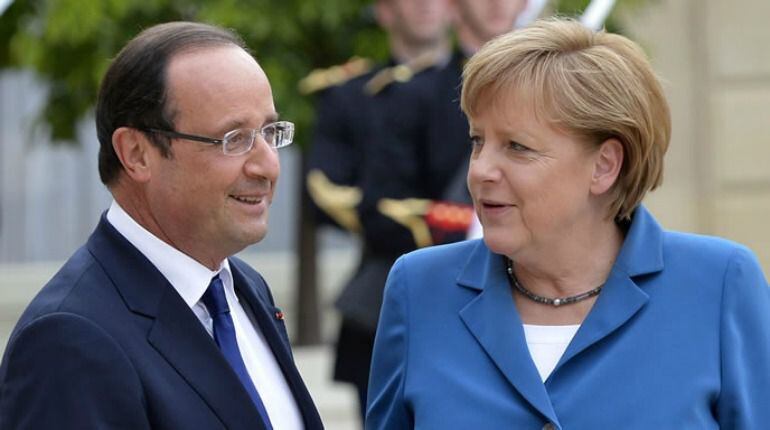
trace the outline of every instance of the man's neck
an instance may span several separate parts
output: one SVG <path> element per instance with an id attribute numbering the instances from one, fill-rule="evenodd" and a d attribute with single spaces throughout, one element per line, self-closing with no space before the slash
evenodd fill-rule
<path id="1" fill-rule="evenodd" d="M 216 270 L 229 255 L 215 255 L 208 252 L 196 252 L 196 238 L 174 233 L 174 227 L 167 224 L 165 230 L 149 208 L 149 204 L 141 193 L 118 186 L 110 188 L 114 199 L 125 213 L 129 217 L 140 227 L 159 240 L 185 254 L 210 270 Z"/>
<path id="2" fill-rule="evenodd" d="M 438 63 L 442 59 L 450 57 L 450 44 L 448 40 L 435 43 L 420 45 L 411 45 L 403 43 L 396 39 L 391 38 L 390 43 L 391 54 L 396 61 L 400 64 L 405 64 L 415 60 L 423 56 L 431 55 L 435 57 Z"/>
<path id="3" fill-rule="evenodd" d="M 458 44 L 463 53 L 466 57 L 470 57 L 478 51 L 484 43 L 484 40 L 472 32 L 470 28 L 459 28 L 457 31 L 457 36 Z"/>

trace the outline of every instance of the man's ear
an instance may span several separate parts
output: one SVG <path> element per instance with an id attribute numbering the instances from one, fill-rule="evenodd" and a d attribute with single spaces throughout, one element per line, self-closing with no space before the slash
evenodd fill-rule
<path id="1" fill-rule="evenodd" d="M 593 195 L 600 195 L 611 189 L 618 179 L 623 164 L 624 156 L 624 150 L 620 141 L 615 138 L 610 138 L 603 142 L 595 155 L 595 159 L 594 170 L 590 189 Z"/>
<path id="2" fill-rule="evenodd" d="M 120 127 L 113 132 L 112 139 L 112 143 L 114 150 L 122 165 L 127 176 L 136 182 L 147 182 L 151 177 L 150 164 L 151 154 L 154 149 L 144 133 L 134 128 L 128 127 Z"/>

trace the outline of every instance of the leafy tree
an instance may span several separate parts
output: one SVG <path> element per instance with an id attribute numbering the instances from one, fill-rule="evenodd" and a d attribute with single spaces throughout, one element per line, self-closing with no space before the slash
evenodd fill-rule
<path id="1" fill-rule="evenodd" d="M 206 22 L 232 28 L 246 40 L 270 78 L 278 107 L 284 116 L 298 123 L 298 142 L 307 141 L 304 137 L 312 118 L 312 99 L 297 95 L 296 83 L 312 69 L 343 62 L 354 52 L 381 58 L 385 52 L 385 40 L 369 17 L 366 0 L 285 0 L 281 1 L 261 0 L 142 0 L 16 0 L 0 19 L 0 68 L 17 67 L 32 69 L 51 87 L 41 119 L 50 125 L 53 136 L 57 141 L 70 141 L 74 138 L 75 124 L 93 106 L 101 77 L 110 60 L 127 41 L 142 29 L 160 22 L 182 20 Z"/>

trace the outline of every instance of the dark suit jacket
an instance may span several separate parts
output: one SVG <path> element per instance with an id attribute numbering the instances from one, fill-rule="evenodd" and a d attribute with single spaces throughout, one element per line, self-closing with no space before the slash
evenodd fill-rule
<path id="1" fill-rule="evenodd" d="M 258 413 L 238 378 L 200 322 L 170 284 L 144 256 L 110 225 L 104 216 L 85 246 L 79 249 L 30 304 L 13 331 L 0 368 L 0 429 L 149 429 L 263 429 Z M 269 289 L 260 275 L 240 260 L 233 257 L 230 261 L 236 290 L 248 305 L 277 360 L 296 400 L 307 429 L 322 429 L 318 413 L 294 363 L 283 321 L 278 320 Z"/>

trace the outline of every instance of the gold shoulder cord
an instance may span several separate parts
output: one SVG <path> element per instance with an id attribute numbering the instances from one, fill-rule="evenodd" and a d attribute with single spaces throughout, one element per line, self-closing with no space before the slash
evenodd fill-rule
<path id="1" fill-rule="evenodd" d="M 379 200 L 377 207 L 381 213 L 410 230 L 416 245 L 419 248 L 431 246 L 433 242 L 429 227 L 424 217 L 428 210 L 431 201 L 427 199 L 410 198 L 400 200 L 387 198 L 383 198 Z"/>
<path id="2" fill-rule="evenodd" d="M 352 232 L 357 233 L 361 231 L 361 224 L 357 213 L 356 208 L 362 199 L 362 193 L 360 188 L 351 186 L 344 186 L 333 183 L 321 170 L 313 169 L 308 174 L 306 182 L 309 194 L 317 206 L 344 228 Z"/>
<path id="3" fill-rule="evenodd" d="M 371 78 L 365 85 L 365 92 L 369 95 L 375 95 L 394 82 L 408 82 L 413 76 L 438 63 L 441 57 L 435 52 L 427 52 L 406 63 L 382 69 Z"/>
<path id="4" fill-rule="evenodd" d="M 303 95 L 308 95 L 328 88 L 333 86 L 340 85 L 354 78 L 362 75 L 368 72 L 372 69 L 372 63 L 370 60 L 358 57 L 353 57 L 347 63 L 324 69 L 315 69 L 307 76 L 298 82 L 298 91 Z"/>

